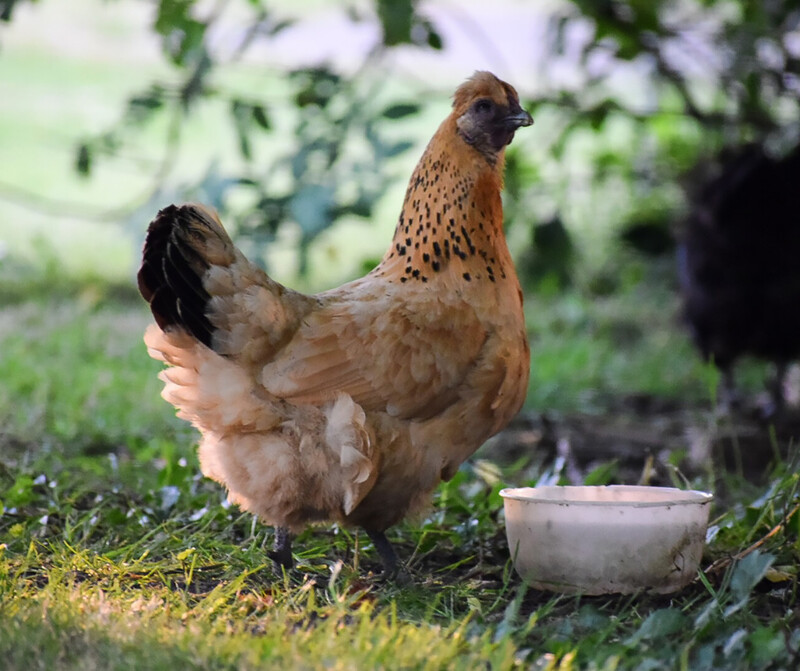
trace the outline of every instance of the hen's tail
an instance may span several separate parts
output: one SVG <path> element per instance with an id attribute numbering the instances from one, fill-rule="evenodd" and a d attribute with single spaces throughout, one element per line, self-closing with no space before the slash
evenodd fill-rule
<path id="1" fill-rule="evenodd" d="M 269 393 L 262 384 L 262 369 L 293 336 L 305 315 L 317 304 L 317 299 L 292 291 L 275 282 L 237 250 L 214 213 L 199 205 L 172 206 L 161 210 L 148 229 L 138 281 L 140 292 L 149 304 L 158 326 L 150 324 L 144 338 L 150 356 L 168 365 L 159 375 L 165 384 L 162 396 L 179 410 L 178 415 L 194 424 L 204 434 L 198 452 L 203 473 L 228 487 L 230 499 L 270 523 L 299 530 L 310 520 L 329 518 L 341 520 L 355 509 L 377 480 L 377 455 L 364 410 L 343 392 L 317 404 L 294 405 Z"/>
<path id="2" fill-rule="evenodd" d="M 202 343 L 211 348 L 214 328 L 208 317 L 208 306 L 211 296 L 203 286 L 203 277 L 211 266 L 230 266 L 235 260 L 235 247 L 215 213 L 201 205 L 188 204 L 180 206 L 171 205 L 161 210 L 149 226 L 143 252 L 143 260 L 138 275 L 139 290 L 149 304 L 156 322 L 163 331 L 175 326 L 181 327 Z"/>

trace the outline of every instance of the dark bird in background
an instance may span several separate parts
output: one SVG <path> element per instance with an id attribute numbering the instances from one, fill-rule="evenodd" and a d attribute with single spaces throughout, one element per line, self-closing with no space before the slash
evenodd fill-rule
<path id="1" fill-rule="evenodd" d="M 636 217 L 624 225 L 619 234 L 619 240 L 626 246 L 649 258 L 655 258 L 673 254 L 675 250 L 675 237 L 671 227 L 672 223 L 671 211 L 663 209 L 643 217 Z"/>
<path id="2" fill-rule="evenodd" d="M 530 245 L 519 258 L 518 267 L 519 274 L 525 288 L 532 291 L 541 289 L 541 282 L 551 283 L 553 289 L 561 290 L 571 285 L 574 268 L 577 260 L 577 252 L 571 236 L 560 217 L 558 215 L 534 225 L 531 230 Z"/>
<path id="3" fill-rule="evenodd" d="M 287 567 L 292 565 L 290 535 L 310 523 L 328 521 L 364 528 L 380 554 L 387 574 L 397 571 L 397 557 L 383 532 L 406 516 L 425 507 L 438 483 L 453 477 L 460 465 L 488 438 L 505 427 L 524 402 L 529 374 L 529 351 L 520 288 L 503 231 L 502 190 L 505 150 L 519 128 L 533 123 L 513 88 L 488 72 L 478 72 L 455 92 L 452 111 L 432 138 L 410 180 L 393 239 L 380 265 L 360 279 L 312 296 L 293 291 L 272 280 L 236 248 L 214 212 L 196 204 L 164 208 L 149 226 L 138 285 L 156 320 L 144 336 L 151 355 L 169 365 L 160 375 L 165 384 L 162 395 L 204 434 L 198 451 L 202 471 L 228 488 L 230 500 L 278 528 L 273 559 Z"/>
<path id="4" fill-rule="evenodd" d="M 736 401 L 733 367 L 739 357 L 749 355 L 773 362 L 776 367 L 770 415 L 783 407 L 783 380 L 788 365 L 800 355 L 800 145 L 782 159 L 770 158 L 761 147 L 748 146 L 724 163 L 720 174 L 705 186 L 691 210 L 678 251 L 679 277 L 684 300 L 684 314 L 696 344 L 705 358 L 713 362 L 723 374 L 722 401 L 729 405 Z"/>

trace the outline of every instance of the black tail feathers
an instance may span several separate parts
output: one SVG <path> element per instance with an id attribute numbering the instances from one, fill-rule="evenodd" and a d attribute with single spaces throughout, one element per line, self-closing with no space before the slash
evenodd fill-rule
<path id="1" fill-rule="evenodd" d="M 211 297 L 203 287 L 202 280 L 203 275 L 210 265 L 197 246 L 202 247 L 202 228 L 195 224 L 204 218 L 195 206 L 189 205 L 178 206 L 170 205 L 160 211 L 149 227 L 143 251 L 143 260 L 137 276 L 140 293 L 149 304 L 156 322 L 161 329 L 165 330 L 176 326 L 184 329 L 206 346 L 211 347 L 214 328 L 206 313 L 207 305 Z"/>

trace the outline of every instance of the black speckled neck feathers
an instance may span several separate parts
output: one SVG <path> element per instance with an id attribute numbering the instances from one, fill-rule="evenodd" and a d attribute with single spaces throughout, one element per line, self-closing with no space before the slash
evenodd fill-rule
<path id="1" fill-rule="evenodd" d="M 392 243 L 381 263 L 373 273 L 401 283 L 427 283 L 444 280 L 462 282 L 498 282 L 515 275 L 502 228 L 503 216 L 501 199 L 503 156 L 493 165 L 488 163 L 458 137 L 453 119 L 449 118 L 442 125 L 428 146 L 411 178 Z"/>

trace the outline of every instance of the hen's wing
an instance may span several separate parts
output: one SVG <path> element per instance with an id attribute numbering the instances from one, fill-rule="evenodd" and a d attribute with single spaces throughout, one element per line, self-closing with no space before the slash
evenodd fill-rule
<path id="1" fill-rule="evenodd" d="M 189 205 L 164 209 L 151 225 L 139 282 L 162 330 L 178 325 L 218 353 L 236 362 L 250 377 L 258 380 L 274 396 L 296 402 L 320 404 L 334 399 L 341 391 L 348 394 L 366 410 L 384 410 L 395 417 L 424 419 L 435 415 L 458 399 L 463 380 L 477 360 L 488 335 L 471 305 L 452 292 L 409 291 L 370 275 L 343 287 L 312 297 L 289 290 L 270 279 L 236 249 L 214 213 L 200 206 Z"/>
<path id="2" fill-rule="evenodd" d="M 290 342 L 263 368 L 260 381 L 270 393 L 297 402 L 317 403 L 333 397 L 339 390 L 347 393 L 366 410 L 381 410 L 401 418 L 425 419 L 436 415 L 457 399 L 461 383 L 480 357 L 487 333 L 471 306 L 463 300 L 450 298 L 446 301 L 435 295 L 414 294 L 413 304 L 403 300 L 386 284 L 372 284 L 365 279 L 323 298 L 320 308 L 308 314 Z"/>

